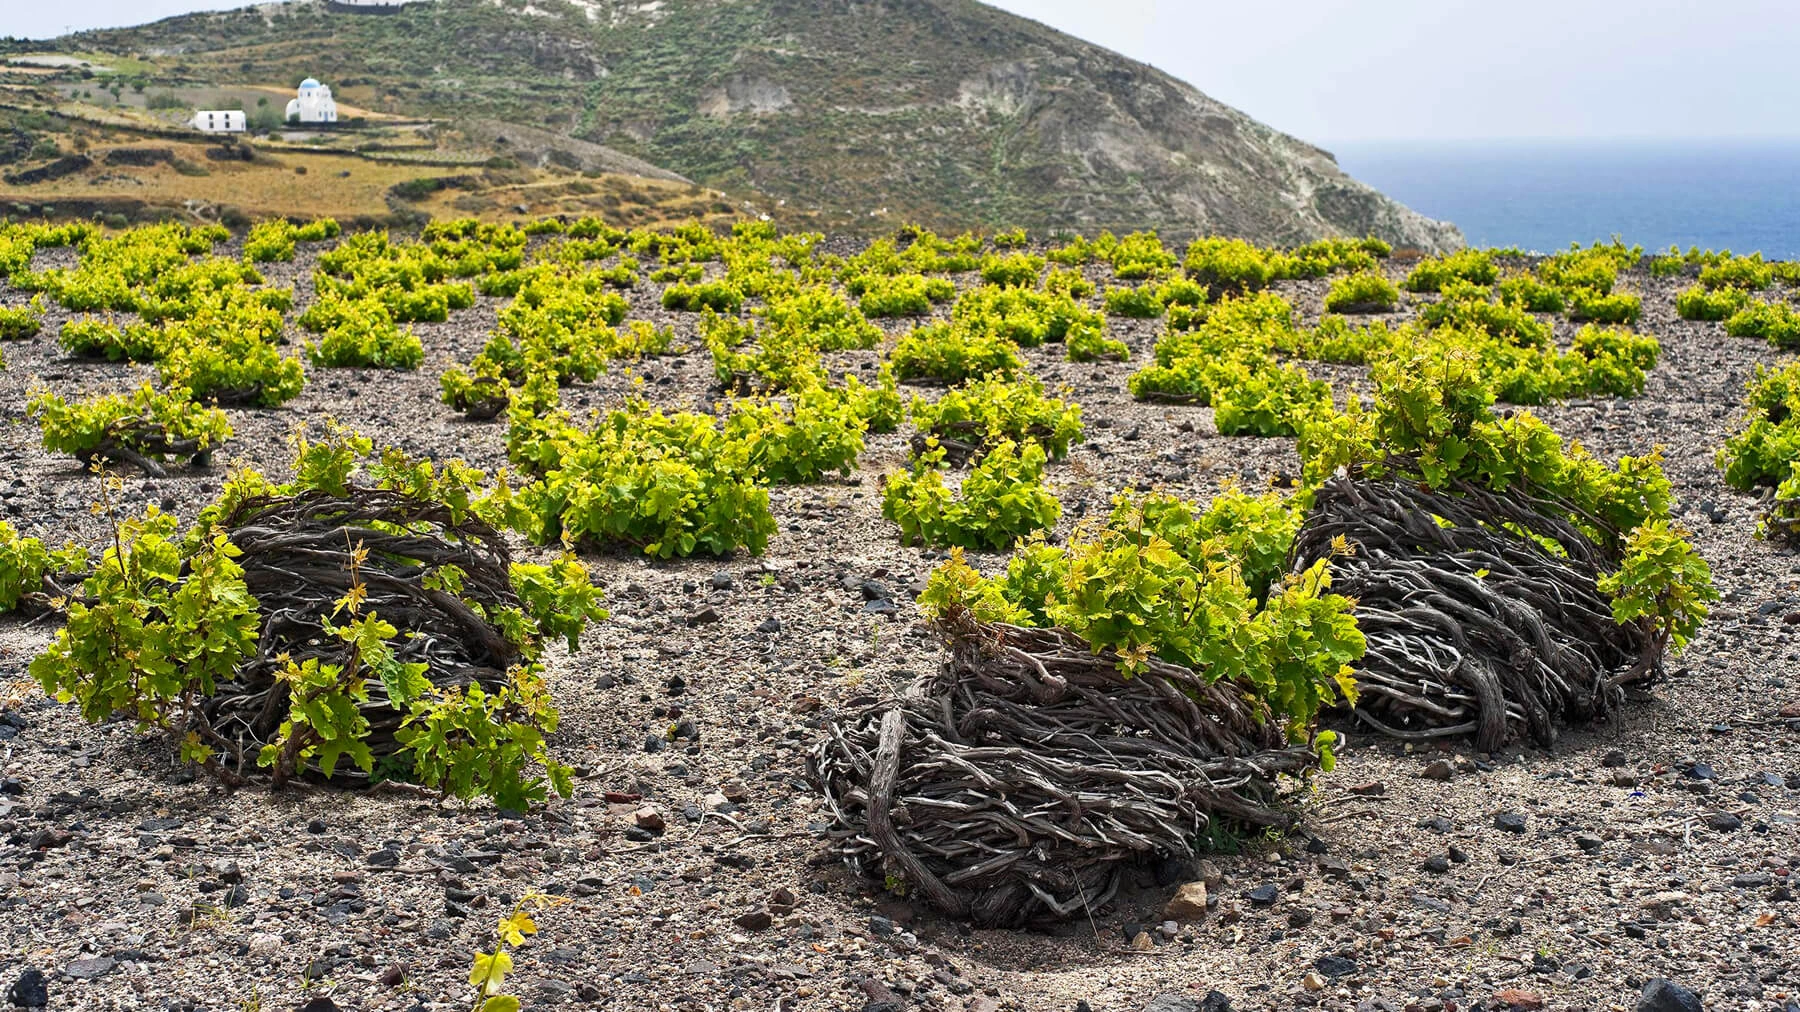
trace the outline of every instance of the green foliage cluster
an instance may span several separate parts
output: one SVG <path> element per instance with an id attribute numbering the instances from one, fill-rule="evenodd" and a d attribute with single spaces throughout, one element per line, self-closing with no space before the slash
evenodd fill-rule
<path id="1" fill-rule="evenodd" d="M 155 322 L 120 324 L 110 319 L 82 316 L 64 323 L 57 340 L 71 355 L 157 363 L 160 379 L 170 388 L 180 388 L 197 398 L 272 407 L 295 397 L 304 386 L 304 372 L 298 360 L 279 351 L 284 329 L 282 300 L 255 297 L 242 287 L 221 289 Z"/>
<path id="2" fill-rule="evenodd" d="M 1763 290 L 1773 283 L 1775 274 L 1773 266 L 1764 262 L 1759 254 L 1745 257 L 1727 256 L 1701 267 L 1697 283 L 1708 290 L 1733 289 L 1746 292 Z"/>
<path id="3" fill-rule="evenodd" d="M 1752 296 L 1745 290 L 1733 287 L 1711 289 L 1696 283 L 1679 293 L 1675 304 L 1677 313 L 1682 319 L 1702 321 L 1722 321 L 1731 317 L 1747 306 L 1752 300 Z"/>
<path id="4" fill-rule="evenodd" d="M 1577 288 L 1569 293 L 1567 307 L 1569 318 L 1577 322 L 1587 321 L 1611 324 L 1635 324 L 1641 313 L 1641 300 L 1636 294 L 1621 292 L 1604 293 L 1592 288 Z"/>
<path id="5" fill-rule="evenodd" d="M 1026 288 L 1035 287 L 1045 265 L 1044 257 L 1022 253 L 1017 253 L 1009 255 L 985 257 L 981 265 L 981 276 L 986 283 L 1002 287 L 1015 287 Z"/>
<path id="6" fill-rule="evenodd" d="M 1429 327 L 1482 333 L 1499 341 L 1526 347 L 1548 347 L 1552 344 L 1553 327 L 1519 305 L 1490 299 L 1490 288 L 1452 279 L 1441 287 L 1441 299 L 1420 308 L 1419 319 Z"/>
<path id="7" fill-rule="evenodd" d="M 703 283 L 683 283 L 671 284 L 664 290 L 661 301 L 664 308 L 675 311 L 696 312 L 707 310 L 723 313 L 737 313 L 744 303 L 744 293 L 735 285 L 726 281 L 716 281 Z"/>
<path id="8" fill-rule="evenodd" d="M 329 304 L 330 322 L 325 325 L 319 340 L 306 346 L 307 355 L 315 365 L 326 367 L 377 367 L 415 370 L 424 360 L 424 346 L 410 326 L 401 331 L 383 302 L 371 298 L 353 301 L 332 300 L 315 303 L 314 309 Z"/>
<path id="9" fill-rule="evenodd" d="M 1130 356 L 1130 348 L 1124 341 L 1105 337 L 1102 329 L 1088 325 L 1073 328 L 1065 338 L 1066 357 L 1069 361 L 1084 362 L 1103 360 L 1126 361 Z"/>
<path id="10" fill-rule="evenodd" d="M 910 406 L 911 419 L 920 430 L 940 438 L 952 438 L 993 447 L 1003 441 L 1034 442 L 1042 446 L 1053 460 L 1065 457 L 1071 444 L 1082 440 L 1081 405 L 1046 395 L 1042 381 L 1029 375 L 1016 378 L 989 376 L 968 381 L 945 392 L 934 402 L 915 397 Z"/>
<path id="11" fill-rule="evenodd" d="M 479 417 L 492 417 L 504 404 L 508 391 L 540 372 L 560 383 L 594 380 L 612 359 L 631 359 L 666 351 L 673 339 L 672 331 L 645 323 L 621 331 L 615 328 L 622 322 L 628 306 L 596 269 L 577 266 L 535 272 L 520 284 L 511 302 L 500 311 L 497 325 L 483 349 L 465 366 L 453 366 L 440 377 L 443 402 L 457 410 Z"/>
<path id="12" fill-rule="evenodd" d="M 424 229 L 418 242 L 394 243 L 385 231 L 355 233 L 319 256 L 313 280 L 320 304 L 333 297 L 341 301 L 377 300 L 384 305 L 394 322 L 445 322 L 451 311 L 472 307 L 476 290 L 466 279 L 519 268 L 523 261 L 523 249 L 528 237 L 517 228 L 464 221 L 432 222 Z M 316 332 L 326 329 L 327 319 L 308 312 L 300 317 L 300 325 Z"/>
<path id="13" fill-rule="evenodd" d="M 1671 244 L 1667 257 L 1682 260 L 1687 266 L 1700 269 L 1732 259 L 1735 255 L 1728 249 L 1715 251 L 1710 249 L 1702 250 L 1696 246 L 1691 246 L 1684 254 L 1677 245 Z"/>
<path id="14" fill-rule="evenodd" d="M 1388 243 L 1373 236 L 1358 240 L 1338 237 L 1315 240 L 1293 248 L 1287 255 L 1288 264 L 1284 271 L 1284 276 L 1298 278 L 1316 278 L 1343 272 L 1370 272 L 1379 270 L 1379 261 L 1390 257 L 1392 249 Z"/>
<path id="15" fill-rule="evenodd" d="M 1208 287 L 1213 295 L 1232 293 L 1241 294 L 1260 290 L 1281 276 L 1279 265 L 1273 262 L 1273 255 L 1242 239 L 1202 238 L 1191 243 L 1186 252 L 1184 267 L 1189 277 Z"/>
<path id="16" fill-rule="evenodd" d="M 1296 332 L 1287 346 L 1296 357 L 1308 360 L 1341 364 L 1366 365 L 1380 355 L 1388 352 L 1400 341 L 1412 339 L 1417 335 L 1407 328 L 1391 329 L 1385 321 L 1377 320 L 1355 327 L 1345 316 L 1325 315 L 1313 329 Z"/>
<path id="17" fill-rule="evenodd" d="M 197 404 L 186 390 L 176 388 L 163 393 L 146 383 L 129 394 L 105 394 L 70 402 L 43 386 L 33 391 L 26 410 L 42 427 L 42 444 L 47 450 L 94 462 L 119 448 L 151 460 L 166 460 L 173 446 L 182 446 L 189 457 L 206 454 L 231 436 L 232 430 L 223 410 Z"/>
<path id="18" fill-rule="evenodd" d="M 215 245 L 231 237 L 221 226 L 152 225 L 128 229 L 110 237 L 87 231 L 33 238 L 33 243 L 66 237 L 81 255 L 76 267 L 32 274 L 19 268 L 30 284 L 71 308 L 108 315 L 75 317 L 62 325 L 57 342 L 76 356 L 156 363 L 161 392 L 145 384 L 133 392 L 66 401 L 46 388 L 34 391 L 29 410 L 42 423 L 44 446 L 85 459 L 125 459 L 149 470 L 171 455 L 202 457 L 231 434 L 223 413 L 205 403 L 223 401 L 273 406 L 297 396 L 305 381 L 300 361 L 278 350 L 293 295 L 289 289 L 259 288 L 264 279 L 248 265 L 209 255 Z M 141 321 L 120 323 L 112 314 L 138 312 Z"/>
<path id="19" fill-rule="evenodd" d="M 1048 457 L 1043 447 L 1034 442 L 1022 445 L 1006 439 L 991 448 L 971 470 L 954 493 L 947 485 L 942 472 L 943 448 L 929 445 L 909 470 L 891 472 L 883 485 L 883 516 L 899 526 L 903 542 L 993 550 L 1004 550 L 1022 537 L 1052 528 L 1061 514 L 1060 502 L 1044 486 L 1044 471 Z"/>
<path id="20" fill-rule="evenodd" d="M 1541 280 L 1550 286 L 1566 293 L 1578 290 L 1586 290 L 1603 295 L 1611 293 L 1616 285 L 1618 271 L 1636 263 L 1635 258 L 1623 263 L 1618 254 L 1610 248 L 1597 245 L 1588 249 L 1574 248 L 1547 258 L 1539 263 L 1537 273 Z"/>
<path id="21" fill-rule="evenodd" d="M 1399 290 L 1381 274 L 1370 271 L 1362 271 L 1336 280 L 1328 291 L 1325 301 L 1325 311 L 1336 313 L 1382 313 L 1394 311 L 1399 301 Z"/>
<path id="22" fill-rule="evenodd" d="M 1532 313 L 1561 313 L 1567 308 L 1563 291 L 1555 285 L 1546 283 L 1527 273 L 1516 273 L 1502 278 L 1495 287 L 1495 295 L 1501 303 Z"/>
<path id="23" fill-rule="evenodd" d="M 947 274 L 977 270 L 983 263 L 982 252 L 984 245 L 979 236 L 969 233 L 947 239 L 917 226 L 907 226 L 895 237 L 876 240 L 859 253 L 842 261 L 838 268 L 839 276 L 853 296 L 860 296 L 872 278 L 917 274 Z"/>
<path id="24" fill-rule="evenodd" d="M 709 313 L 702 318 L 701 333 L 714 361 L 715 376 L 723 388 L 750 392 L 800 389 L 827 383 L 828 376 L 819 350 L 811 344 L 803 331 L 758 331 L 752 322 L 734 317 L 721 317 Z M 749 351 L 742 350 L 744 343 L 755 338 Z"/>
<path id="25" fill-rule="evenodd" d="M 962 322 L 941 322 L 920 326 L 899 340 L 889 358 L 900 380 L 934 380 L 947 383 L 957 383 L 991 374 L 1010 376 L 1024 370 L 1016 342 Z"/>
<path id="26" fill-rule="evenodd" d="M 121 325 L 117 317 L 108 312 L 104 318 L 90 315 L 77 316 L 65 321 L 59 330 L 58 343 L 68 353 L 77 357 L 105 359 L 111 361 L 155 362 L 164 357 L 174 344 L 169 331 L 186 332 L 188 321 L 165 322 L 158 324 L 138 322 Z"/>
<path id="27" fill-rule="evenodd" d="M 1330 407 L 1332 396 L 1329 382 L 1311 379 L 1303 369 L 1292 363 L 1276 363 L 1255 359 L 1241 359 L 1227 365 L 1216 378 L 1212 399 L 1216 427 L 1222 435 L 1241 435 L 1265 437 L 1295 435 L 1304 418 L 1323 407 Z"/>
<path id="28" fill-rule="evenodd" d="M 1134 287 L 1110 286 L 1106 288 L 1103 299 L 1106 315 L 1137 319 L 1153 319 L 1161 317 L 1165 311 L 1165 305 L 1159 288 L 1153 284 Z"/>
<path id="29" fill-rule="evenodd" d="M 772 296 L 759 311 L 765 333 L 791 331 L 804 336 L 806 343 L 820 351 L 835 351 L 873 348 L 882 341 L 883 331 L 868 320 L 859 308 L 828 287 L 812 286 L 791 294 Z"/>
<path id="30" fill-rule="evenodd" d="M 955 297 L 955 285 L 947 279 L 914 274 L 864 276 L 863 283 L 846 286 L 858 297 L 857 308 L 868 318 L 885 318 L 926 315 L 936 304 L 949 301 Z"/>
<path id="31" fill-rule="evenodd" d="M 298 359 L 282 353 L 276 343 L 282 340 L 282 316 L 273 310 L 242 304 L 223 311 L 205 310 L 189 319 L 165 321 L 162 332 L 163 351 L 158 360 L 159 377 L 165 385 L 187 389 L 197 398 L 272 408 L 296 397 L 304 387 L 304 371 Z"/>
<path id="32" fill-rule="evenodd" d="M 1075 328 L 1088 327 L 1104 330 L 1107 321 L 1103 315 L 1083 305 L 1070 294 L 1016 287 L 1008 288 L 983 285 L 970 289 L 957 299 L 950 318 L 953 324 L 979 334 L 1007 341 L 1022 347 L 1036 347 L 1046 342 L 1062 341 Z"/>
<path id="33" fill-rule="evenodd" d="M 255 302 L 284 311 L 291 305 L 291 291 L 283 289 L 251 290 L 264 280 L 253 267 L 235 260 L 209 255 L 214 245 L 231 237 L 223 226 L 186 227 L 174 224 L 138 226 L 107 237 L 96 232 L 82 233 L 74 241 L 81 258 L 74 268 L 54 268 L 34 273 L 22 267 L 10 276 L 14 286 L 36 291 L 75 312 L 138 312 L 147 323 L 184 318 L 204 309 L 220 309 L 236 303 Z"/>
<path id="34" fill-rule="evenodd" d="M 1630 532 L 1618 570 L 1600 576 L 1596 588 L 1611 599 L 1612 614 L 1618 624 L 1642 623 L 1651 628 L 1658 640 L 1679 651 L 1694 637 L 1709 612 L 1709 603 L 1719 598 L 1712 584 L 1710 567 L 1680 529 L 1661 519 L 1646 523 Z"/>
<path id="35" fill-rule="evenodd" d="M 283 219 L 274 219 L 257 223 L 249 230 L 244 243 L 245 258 L 254 263 L 282 261 L 291 262 L 295 257 L 298 242 L 318 242 L 337 237 L 341 232 L 341 227 L 333 218 L 325 217 L 297 226 Z"/>
<path id="36" fill-rule="evenodd" d="M 1298 511 L 1271 496 L 1255 497 L 1229 490 L 1207 507 L 1159 493 L 1119 496 L 1111 515 L 1079 524 L 1065 548 L 1029 541 L 1013 556 L 1003 577 L 984 579 L 957 554 L 934 571 L 919 602 L 929 615 L 966 607 L 985 620 L 1065 627 L 1085 639 L 1097 653 L 1112 649 L 1126 676 L 1140 670 L 1153 658 L 1188 666 L 1209 679 L 1239 685 L 1297 740 L 1308 740 L 1319 709 L 1356 696 L 1352 665 L 1366 649 L 1348 599 L 1331 593 L 1328 559 L 1286 579 L 1277 575 L 1298 525 Z"/>
<path id="37" fill-rule="evenodd" d="M 1458 281 L 1484 286 L 1493 284 L 1498 278 L 1499 271 L 1489 250 L 1466 249 L 1436 257 L 1428 257 L 1418 263 L 1404 280 L 1403 287 L 1412 292 L 1440 292 L 1445 285 Z"/>
<path id="38" fill-rule="evenodd" d="M 456 677 L 432 678 L 427 664 L 402 662 L 396 654 L 407 635 L 367 606 L 366 588 L 355 560 L 335 613 L 321 620 L 335 652 L 286 665 L 278 674 L 286 710 L 277 736 L 257 756 L 236 756 L 237 743 L 212 724 L 204 704 L 257 650 L 263 608 L 244 584 L 238 550 L 219 521 L 259 497 L 310 493 L 341 497 L 358 485 L 359 460 L 371 449 L 367 440 L 352 437 L 299 445 L 293 482 L 279 486 L 248 470 L 234 475 L 217 501 L 184 536 L 174 518 L 155 509 L 116 521 L 116 536 L 68 604 L 68 623 L 31 666 L 31 673 L 52 697 L 75 704 L 94 723 L 119 714 L 168 737 L 183 757 L 234 783 L 247 762 L 271 769 L 276 785 L 310 767 L 330 777 L 346 759 L 368 776 L 376 773 L 366 713 L 371 685 L 380 685 L 401 717 L 396 761 L 383 770 L 465 800 L 485 796 L 506 810 L 572 792 L 571 771 L 550 756 L 545 740 L 558 723 L 538 662 L 549 636 L 575 643 L 585 623 L 606 617 L 585 567 L 570 557 L 548 565 L 514 564 L 511 575 L 518 606 L 464 598 L 465 603 L 497 626 L 521 659 L 497 688 L 484 688 Z M 482 515 L 507 508 L 504 483 L 490 492 L 481 473 L 454 461 L 440 468 L 390 452 L 368 464 L 373 486 L 445 505 L 456 515 Z M 463 598 L 460 571 L 446 565 L 423 576 L 438 591 Z"/>
<path id="39" fill-rule="evenodd" d="M 1294 327 L 1291 306 L 1277 294 L 1262 293 L 1252 297 L 1229 298 L 1218 303 L 1195 330 L 1169 332 L 1156 344 L 1155 361 L 1130 377 L 1130 392 L 1137 398 L 1214 406 L 1218 431 L 1228 435 L 1294 435 L 1303 416 L 1332 401 L 1329 384 L 1311 379 L 1299 366 L 1277 361 L 1277 351 L 1294 352 L 1304 341 Z"/>
<path id="40" fill-rule="evenodd" d="M 1112 265 L 1116 278 L 1135 281 L 1162 278 L 1175 271 L 1181 264 L 1180 258 L 1172 251 L 1168 250 L 1154 231 L 1132 232 L 1111 244 L 1106 258 Z"/>
<path id="41" fill-rule="evenodd" d="M 253 263 L 277 262 L 292 262 L 297 252 L 297 229 L 284 219 L 273 219 L 255 224 L 250 230 L 244 242 L 244 256 Z"/>
<path id="42" fill-rule="evenodd" d="M 48 549 L 40 539 L 21 535 L 10 523 L 0 520 L 0 612 L 12 612 L 27 600 L 41 598 L 46 590 L 45 576 L 57 577 L 86 571 L 87 550 L 72 544 L 58 550 Z"/>
<path id="43" fill-rule="evenodd" d="M 606 414 L 589 429 L 578 428 L 564 412 L 515 401 L 510 422 L 509 449 L 513 461 L 539 478 L 517 492 L 510 515 L 515 526 L 540 543 L 622 542 L 663 558 L 701 553 L 724 556 L 741 548 L 759 554 L 776 531 L 762 465 L 770 451 L 709 416 L 682 412 L 667 414 L 636 402 Z"/>
<path id="44" fill-rule="evenodd" d="M 1748 384 L 1745 402 L 1746 416 L 1740 428 L 1725 441 L 1716 458 L 1728 484 L 1744 492 L 1759 487 L 1774 487 L 1779 500 L 1800 499 L 1800 362 L 1777 369 L 1759 365 Z"/>
<path id="45" fill-rule="evenodd" d="M 1188 276 L 1206 287 L 1213 296 L 1252 293 L 1276 281 L 1287 279 L 1318 278 L 1339 272 L 1378 273 L 1379 261 L 1392 253 L 1390 245 L 1373 237 L 1362 240 L 1331 238 L 1306 243 L 1288 252 L 1262 248 L 1241 239 L 1204 237 L 1189 244 L 1183 263 Z"/>
<path id="46" fill-rule="evenodd" d="M 840 389 L 812 386 L 795 392 L 785 401 L 767 399 L 734 401 L 724 425 L 725 436 L 749 446 L 748 462 L 768 481 L 779 484 L 799 484 L 815 482 L 834 472 L 848 478 L 863 447 L 868 423 L 852 396 Z"/>
<path id="47" fill-rule="evenodd" d="M 1757 299 L 1752 299 L 1725 320 L 1724 329 L 1730 336 L 1762 338 L 1777 348 L 1800 348 L 1800 315 L 1787 302 L 1769 302 Z"/>
<path id="48" fill-rule="evenodd" d="M 37 304 L 18 307 L 0 307 L 0 341 L 22 340 L 36 335 L 42 327 L 42 310 Z"/>

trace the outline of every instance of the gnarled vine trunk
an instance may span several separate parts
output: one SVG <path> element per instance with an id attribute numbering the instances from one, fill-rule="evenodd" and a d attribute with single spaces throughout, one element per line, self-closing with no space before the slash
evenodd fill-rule
<path id="1" fill-rule="evenodd" d="M 1369 644 L 1356 674 L 1360 695 L 1354 714 L 1364 723 L 1385 735 L 1411 740 L 1472 735 L 1478 748 L 1490 751 L 1516 735 L 1551 743 L 1561 726 L 1602 720 L 1618 709 L 1627 684 L 1648 683 L 1660 675 L 1664 642 L 1643 623 L 1617 623 L 1596 580 L 1615 566 L 1622 535 L 1594 517 L 1576 524 L 1572 507 L 1516 489 L 1496 491 L 1464 483 L 1436 491 L 1391 471 L 1382 479 L 1342 473 L 1323 484 L 1291 551 L 1295 570 L 1330 557 L 1334 591 L 1356 599 L 1356 619 Z"/>
<path id="2" fill-rule="evenodd" d="M 953 610 L 936 623 L 950 653 L 939 671 L 903 693 L 834 722 L 812 758 L 811 773 L 835 822 L 831 837 L 850 865 L 864 875 L 903 883 L 943 911 L 987 925 L 1006 926 L 1073 916 L 1108 902 L 1130 862 L 1152 856 L 1189 856 L 1210 831 L 1291 825 L 1298 816 L 1283 797 L 1282 775 L 1301 776 L 1319 765 L 1314 750 L 1288 742 L 1282 726 L 1232 684 L 1212 684 L 1191 669 L 1152 659 L 1145 670 L 1125 678 L 1112 651 L 1096 655 L 1085 640 L 1067 631 L 982 623 L 964 610 Z"/>
<path id="3" fill-rule="evenodd" d="M 400 630 L 394 648 L 397 661 L 428 663 L 428 676 L 437 686 L 500 685 L 519 653 L 490 617 L 496 610 L 520 604 L 510 580 L 510 558 L 503 536 L 471 514 L 457 517 L 447 505 L 384 489 L 352 488 L 342 497 L 312 490 L 291 496 L 254 498 L 239 504 L 220 523 L 241 554 L 245 585 L 261 606 L 262 626 L 256 654 L 240 665 L 233 681 L 219 685 L 203 709 L 215 731 L 240 744 L 250 757 L 273 738 L 288 710 L 288 687 L 276 676 L 288 661 L 338 663 L 346 645 L 322 626 L 355 581 L 366 591 L 361 607 Z M 394 736 L 404 714 L 391 704 L 380 679 L 369 679 L 370 699 L 360 707 L 371 728 L 365 741 L 377 757 L 396 751 Z M 449 566 L 460 571 L 461 595 L 435 586 L 426 577 Z M 338 776 L 357 776 L 360 771 L 339 769 Z"/>

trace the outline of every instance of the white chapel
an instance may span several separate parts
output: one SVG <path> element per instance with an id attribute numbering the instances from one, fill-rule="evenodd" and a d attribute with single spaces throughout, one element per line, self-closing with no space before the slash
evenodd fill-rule
<path id="1" fill-rule="evenodd" d="M 337 110 L 329 86 L 321 84 L 318 80 L 309 77 L 301 82 L 295 99 L 290 100 L 286 108 L 285 121 L 292 123 L 333 123 L 337 121 Z"/>

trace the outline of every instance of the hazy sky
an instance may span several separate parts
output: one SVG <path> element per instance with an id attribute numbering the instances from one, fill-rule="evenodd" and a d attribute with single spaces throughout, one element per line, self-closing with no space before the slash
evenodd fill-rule
<path id="1" fill-rule="evenodd" d="M 1319 143 L 1380 139 L 1570 137 L 1697 139 L 1800 136 L 1800 23 L 1791 0 L 1341 0 L 1284 0 L 1279 4 L 1218 0 L 996 0 L 997 5 L 1148 62 L 1280 129 Z M 136 23 L 190 10 L 236 6 L 231 0 L 0 0 L 0 35 L 41 37 L 81 28 Z"/>

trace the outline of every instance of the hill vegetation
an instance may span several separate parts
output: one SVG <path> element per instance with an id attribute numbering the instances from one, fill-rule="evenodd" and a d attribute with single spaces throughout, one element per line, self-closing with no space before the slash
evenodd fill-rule
<path id="1" fill-rule="evenodd" d="M 873 231 L 907 220 L 945 229 L 1016 226 L 1128 231 L 1155 226 L 1170 235 L 1227 234 L 1287 245 L 1327 236 L 1375 234 L 1399 246 L 1433 251 L 1461 245 L 1454 227 L 1425 219 L 1345 175 L 1328 153 L 1271 129 L 1153 68 L 970 0 L 895 0 L 879 4 L 761 0 L 730 4 L 683 0 L 641 5 L 613 0 L 440 0 L 385 17 L 343 15 L 309 1 L 183 16 L 136 28 L 82 33 L 58 42 L 59 48 L 135 67 L 148 64 L 161 81 L 216 85 L 329 79 L 340 98 L 379 116 L 429 117 L 502 154 L 523 147 L 527 165 L 618 169 L 633 157 L 713 189 L 761 195 L 783 222 L 834 231 Z"/>

